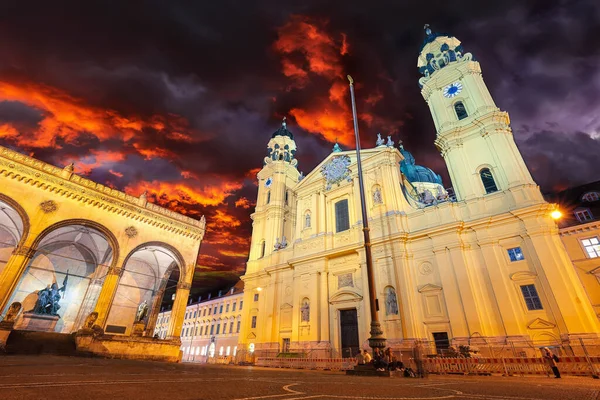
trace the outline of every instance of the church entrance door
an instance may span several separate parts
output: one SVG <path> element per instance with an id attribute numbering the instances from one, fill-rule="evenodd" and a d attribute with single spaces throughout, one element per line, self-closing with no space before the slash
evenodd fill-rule
<path id="1" fill-rule="evenodd" d="M 350 309 L 348 310 L 340 310 L 341 345 L 342 349 L 342 357 L 347 358 L 352 357 L 358 353 L 359 349 L 359 339 L 358 330 L 357 309 Z"/>

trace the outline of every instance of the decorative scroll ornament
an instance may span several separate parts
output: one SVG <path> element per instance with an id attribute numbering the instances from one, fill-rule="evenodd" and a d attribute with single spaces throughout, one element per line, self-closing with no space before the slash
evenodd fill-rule
<path id="1" fill-rule="evenodd" d="M 52 200 L 48 200 L 41 203 L 40 202 L 40 207 L 43 212 L 46 213 L 51 213 L 57 210 L 58 207 L 56 202 Z"/>
<path id="2" fill-rule="evenodd" d="M 125 229 L 125 233 L 127 237 L 132 238 L 136 236 L 137 236 L 138 232 L 136 228 L 132 226 L 130 226 Z"/>
<path id="3" fill-rule="evenodd" d="M 321 167 L 321 172 L 323 176 L 326 180 L 326 190 L 331 189 L 332 185 L 337 184 L 338 186 L 344 181 L 352 182 L 352 180 L 350 176 L 351 172 L 349 168 L 351 161 L 350 157 L 346 155 L 334 157 L 327 163 Z"/>

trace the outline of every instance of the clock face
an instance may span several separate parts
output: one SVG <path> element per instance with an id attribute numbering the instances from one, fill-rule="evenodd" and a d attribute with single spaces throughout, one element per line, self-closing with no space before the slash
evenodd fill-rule
<path id="1" fill-rule="evenodd" d="M 443 88 L 443 95 L 447 98 L 452 98 L 459 94 L 462 91 L 463 87 L 461 83 L 459 82 L 455 82 Z"/>
<path id="2" fill-rule="evenodd" d="M 265 182 L 265 187 L 268 188 L 272 185 L 272 179 L 270 176 Z"/>

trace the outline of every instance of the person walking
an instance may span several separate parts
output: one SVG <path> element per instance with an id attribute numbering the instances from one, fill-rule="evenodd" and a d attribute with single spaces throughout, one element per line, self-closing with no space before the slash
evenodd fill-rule
<path id="1" fill-rule="evenodd" d="M 416 377 L 423 378 L 425 378 L 425 372 L 423 359 L 424 355 L 424 351 L 423 346 L 420 340 L 416 340 L 415 345 L 413 350 L 414 354 L 414 358 L 416 366 Z"/>
<path id="2" fill-rule="evenodd" d="M 557 363 L 559 359 L 548 347 L 544 347 L 542 352 L 544 361 L 548 364 L 552 370 L 555 376 L 555 378 L 561 378 L 560 372 L 558 368 Z"/>

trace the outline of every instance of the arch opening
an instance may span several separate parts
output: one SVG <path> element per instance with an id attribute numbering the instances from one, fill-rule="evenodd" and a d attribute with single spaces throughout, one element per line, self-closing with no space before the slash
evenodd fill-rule
<path id="1" fill-rule="evenodd" d="M 114 251 L 106 235 L 98 229 L 82 224 L 71 224 L 52 229 L 45 234 L 37 244 L 35 251 L 7 305 L 17 301 L 23 304 L 23 312 L 16 321 L 15 329 L 70 333 L 80 328 L 87 315 L 92 312 L 100 293 L 105 276 L 113 260 Z"/>
<path id="2" fill-rule="evenodd" d="M 24 222 L 21 216 L 17 210 L 6 202 L 0 200 L 0 275 L 5 267 L 15 248 L 17 247 L 23 236 L 24 230 Z"/>
<path id="3" fill-rule="evenodd" d="M 180 264 L 178 254 L 167 245 L 155 244 L 149 244 L 140 247 L 132 252 L 127 259 L 122 271 L 118 286 L 106 322 L 105 333 L 131 335 L 134 329 L 134 325 L 142 324 L 145 335 L 149 335 L 154 329 L 164 296 L 174 293 L 180 274 Z"/>

